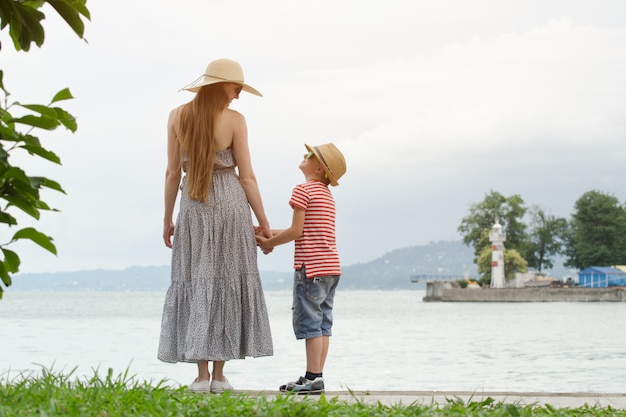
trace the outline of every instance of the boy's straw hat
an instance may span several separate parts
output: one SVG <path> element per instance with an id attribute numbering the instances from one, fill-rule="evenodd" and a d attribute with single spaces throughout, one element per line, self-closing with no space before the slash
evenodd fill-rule
<path id="1" fill-rule="evenodd" d="M 335 186 L 339 185 L 338 180 L 346 173 L 346 163 L 343 155 L 335 145 L 331 143 L 327 143 L 319 146 L 311 146 L 305 143 L 305 146 L 309 152 L 313 152 L 327 175 L 330 182 L 330 185 Z"/>
<path id="2" fill-rule="evenodd" d="M 218 59 L 209 63 L 203 75 L 187 86 L 183 87 L 184 90 L 195 92 L 199 91 L 202 86 L 223 82 L 229 82 L 241 85 L 243 90 L 258 96 L 263 96 L 260 92 L 244 82 L 244 78 L 242 68 L 238 62 L 228 59 Z"/>

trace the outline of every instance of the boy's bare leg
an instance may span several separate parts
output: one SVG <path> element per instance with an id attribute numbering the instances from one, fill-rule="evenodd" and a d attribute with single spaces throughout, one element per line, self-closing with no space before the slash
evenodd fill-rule
<path id="1" fill-rule="evenodd" d="M 321 336 L 314 338 L 306 339 L 305 343 L 307 366 L 307 371 L 313 373 L 323 373 L 323 370 L 329 347 L 329 336 Z"/>
<path id="2" fill-rule="evenodd" d="M 320 359 L 320 373 L 322 373 L 324 368 L 329 348 L 329 344 L 330 338 L 329 336 L 322 336 L 322 344 L 323 342 L 322 353 Z"/>

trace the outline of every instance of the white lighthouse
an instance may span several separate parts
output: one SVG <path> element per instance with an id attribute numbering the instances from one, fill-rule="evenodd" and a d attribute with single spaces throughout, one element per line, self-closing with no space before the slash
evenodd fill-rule
<path id="1" fill-rule="evenodd" d="M 490 288 L 505 288 L 504 250 L 505 252 L 504 243 L 506 239 L 506 234 L 503 232 L 502 227 L 496 219 L 496 223 L 493 226 L 489 236 L 492 246 L 491 282 Z"/>

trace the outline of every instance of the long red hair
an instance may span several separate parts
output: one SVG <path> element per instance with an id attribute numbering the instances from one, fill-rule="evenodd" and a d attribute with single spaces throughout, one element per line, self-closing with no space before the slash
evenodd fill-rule
<path id="1" fill-rule="evenodd" d="M 213 164 L 216 152 L 215 139 L 215 127 L 221 114 L 228 105 L 228 97 L 224 89 L 223 83 L 216 83 L 202 87 L 191 101 L 180 108 L 178 122 L 178 133 L 180 140 L 181 161 L 186 172 L 187 191 L 190 198 L 194 200 L 206 203 L 212 182 Z"/>

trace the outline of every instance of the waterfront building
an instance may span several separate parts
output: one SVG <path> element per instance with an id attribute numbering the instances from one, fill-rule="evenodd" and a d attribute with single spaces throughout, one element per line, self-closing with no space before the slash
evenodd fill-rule
<path id="1" fill-rule="evenodd" d="M 593 288 L 621 287 L 626 286 L 626 272 L 620 269 L 612 267 L 592 266 L 581 271 L 578 273 L 579 281 L 580 287 Z"/>

